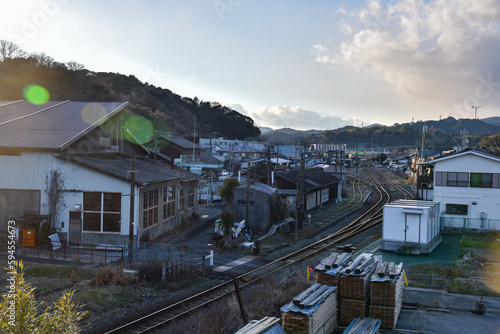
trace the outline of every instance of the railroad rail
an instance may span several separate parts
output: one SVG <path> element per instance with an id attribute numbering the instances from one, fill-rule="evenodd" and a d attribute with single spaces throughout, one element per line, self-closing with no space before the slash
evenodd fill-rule
<path id="1" fill-rule="evenodd" d="M 362 183 L 368 184 L 373 188 L 377 195 L 372 197 L 372 203 L 368 209 L 355 219 L 337 231 L 326 236 L 306 246 L 238 276 L 237 280 L 257 274 L 250 282 L 244 283 L 239 287 L 242 289 L 270 275 L 319 253 L 329 251 L 333 245 L 337 245 L 381 223 L 383 206 L 391 201 L 391 195 L 387 188 L 391 185 L 406 198 L 410 195 L 404 188 L 398 188 L 390 181 L 374 169 L 370 168 L 362 170 L 366 179 L 356 178 L 357 188 Z M 106 332 L 106 334 L 123 333 L 150 333 L 166 326 L 170 323 L 226 297 L 234 293 L 233 281 L 229 280 L 211 288 L 163 308 L 157 311 Z"/>

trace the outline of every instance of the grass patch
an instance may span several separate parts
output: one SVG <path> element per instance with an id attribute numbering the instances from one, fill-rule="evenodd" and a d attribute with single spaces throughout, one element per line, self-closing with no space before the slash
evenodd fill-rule
<path id="1" fill-rule="evenodd" d="M 141 302 L 142 299 L 135 294 L 125 289 L 116 287 L 109 287 L 105 288 L 94 288 L 83 291 L 77 291 L 75 294 L 75 298 L 77 302 L 84 305 L 85 309 L 91 310 L 97 312 L 104 312 L 109 311 L 109 306 L 120 307 L 130 307 L 135 304 Z"/>
<path id="2" fill-rule="evenodd" d="M 30 265 L 25 271 L 26 276 L 43 277 L 52 278 L 67 279 L 71 279 L 73 272 L 81 279 L 89 279 L 93 277 L 95 273 L 95 269 L 87 268 L 80 268 L 73 265 L 69 266 L 51 265 Z"/>

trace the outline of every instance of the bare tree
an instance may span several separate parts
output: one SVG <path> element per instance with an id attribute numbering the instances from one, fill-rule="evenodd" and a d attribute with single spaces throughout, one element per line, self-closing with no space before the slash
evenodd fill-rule
<path id="1" fill-rule="evenodd" d="M 5 40 L 0 40 L 0 61 L 5 61 L 3 60 L 10 59 L 24 57 L 26 54 L 18 45 L 9 41 Z"/>
<path id="2" fill-rule="evenodd" d="M 73 61 L 71 61 L 65 64 L 68 69 L 72 71 L 77 71 L 85 69 L 84 65 L 80 63 Z"/>
<path id="3" fill-rule="evenodd" d="M 51 57 L 42 52 L 40 53 L 35 53 L 31 54 L 31 58 L 32 56 L 36 61 L 36 65 L 39 66 L 54 67 L 52 66 L 56 63 L 55 62 L 54 58 Z"/>

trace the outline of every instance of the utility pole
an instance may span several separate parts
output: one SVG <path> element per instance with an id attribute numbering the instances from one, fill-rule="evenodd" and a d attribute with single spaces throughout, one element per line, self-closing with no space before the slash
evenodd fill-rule
<path id="1" fill-rule="evenodd" d="M 194 133 L 193 148 L 193 164 L 195 161 L 195 147 L 196 143 L 195 145 L 196 137 L 196 120 L 194 123 L 194 131 L 193 135 Z"/>
<path id="2" fill-rule="evenodd" d="M 427 126 L 424 124 L 422 132 L 422 147 L 421 158 L 421 162 L 424 162 L 424 146 L 425 134 L 427 130 Z"/>
<path id="3" fill-rule="evenodd" d="M 250 176 L 251 170 L 252 169 L 248 168 L 247 175 L 247 180 L 246 199 L 246 213 L 245 226 L 249 226 L 249 219 L 250 201 Z"/>
<path id="4" fill-rule="evenodd" d="M 266 156 L 267 174 L 267 185 L 270 186 L 271 186 L 271 156 L 270 158 L 271 153 L 270 151 L 271 149 L 269 145 L 266 152 Z"/>
<path id="5" fill-rule="evenodd" d="M 130 169 L 131 177 L 131 182 L 130 205 L 130 214 L 129 235 L 128 258 L 130 264 L 133 260 L 133 247 L 134 225 L 134 216 L 135 186 L 135 153 L 133 150 L 131 158 L 131 171 Z"/>
<path id="6" fill-rule="evenodd" d="M 473 124 L 474 132 L 474 142 L 473 147 L 475 146 L 476 132 L 476 125 L 477 113 L 477 109 L 481 107 L 484 107 L 482 106 L 471 106 L 471 108 L 475 109 L 474 126 Z"/>
<path id="7" fill-rule="evenodd" d="M 298 224 L 301 229 L 302 227 L 302 222 L 304 207 L 304 177 L 305 161 L 304 152 L 301 152 L 300 170 L 299 185 L 300 205 L 300 213 L 298 219 Z"/>

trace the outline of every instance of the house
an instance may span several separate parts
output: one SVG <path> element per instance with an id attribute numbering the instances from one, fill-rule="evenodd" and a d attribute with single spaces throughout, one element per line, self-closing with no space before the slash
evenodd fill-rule
<path id="1" fill-rule="evenodd" d="M 429 162 L 434 166 L 433 175 L 433 201 L 441 203 L 441 226 L 445 228 L 481 229 L 500 230 L 500 156 L 487 150 L 475 148 L 476 149 L 466 149 L 460 152 L 440 157 Z"/>
<path id="2" fill-rule="evenodd" d="M 172 169 L 170 165 L 148 157 L 150 152 L 142 145 L 152 137 L 151 128 L 138 126 L 150 121 L 125 111 L 127 102 L 112 102 L 94 103 L 67 101 L 52 101 L 40 106 L 23 100 L 0 102 L 0 164 L 2 172 L 0 176 L 0 231 L 5 235 L 8 221 L 30 216 L 49 217 L 50 228 L 58 233 L 60 238 L 73 244 L 87 243 L 94 244 L 121 244 L 129 238 L 131 219 L 134 223 L 133 228 L 134 239 L 149 240 L 179 225 L 183 216 L 197 213 L 197 192 L 198 176 L 186 171 Z M 133 169 L 131 156 L 132 152 L 138 153 Z M 132 171 L 135 177 L 135 183 L 131 185 Z"/>
<path id="3" fill-rule="evenodd" d="M 303 182 L 304 188 L 304 211 L 306 212 L 321 207 L 325 204 L 341 200 L 341 186 L 340 179 L 320 169 L 305 169 Z M 296 209 L 296 203 L 297 186 L 300 176 L 300 170 L 290 170 L 288 171 L 277 171 L 274 175 L 276 187 L 278 188 L 278 195 L 288 200 L 291 211 Z"/>
<path id="4" fill-rule="evenodd" d="M 246 227 L 251 228 L 254 230 L 266 231 L 278 220 L 279 202 L 278 203 L 277 189 L 269 186 L 265 184 L 256 182 L 256 183 L 250 185 L 249 191 L 246 184 L 242 185 L 234 191 L 234 199 L 232 203 L 232 209 L 236 214 L 236 221 L 246 220 Z M 248 205 L 248 220 L 246 215 L 247 211 L 247 203 Z"/>

